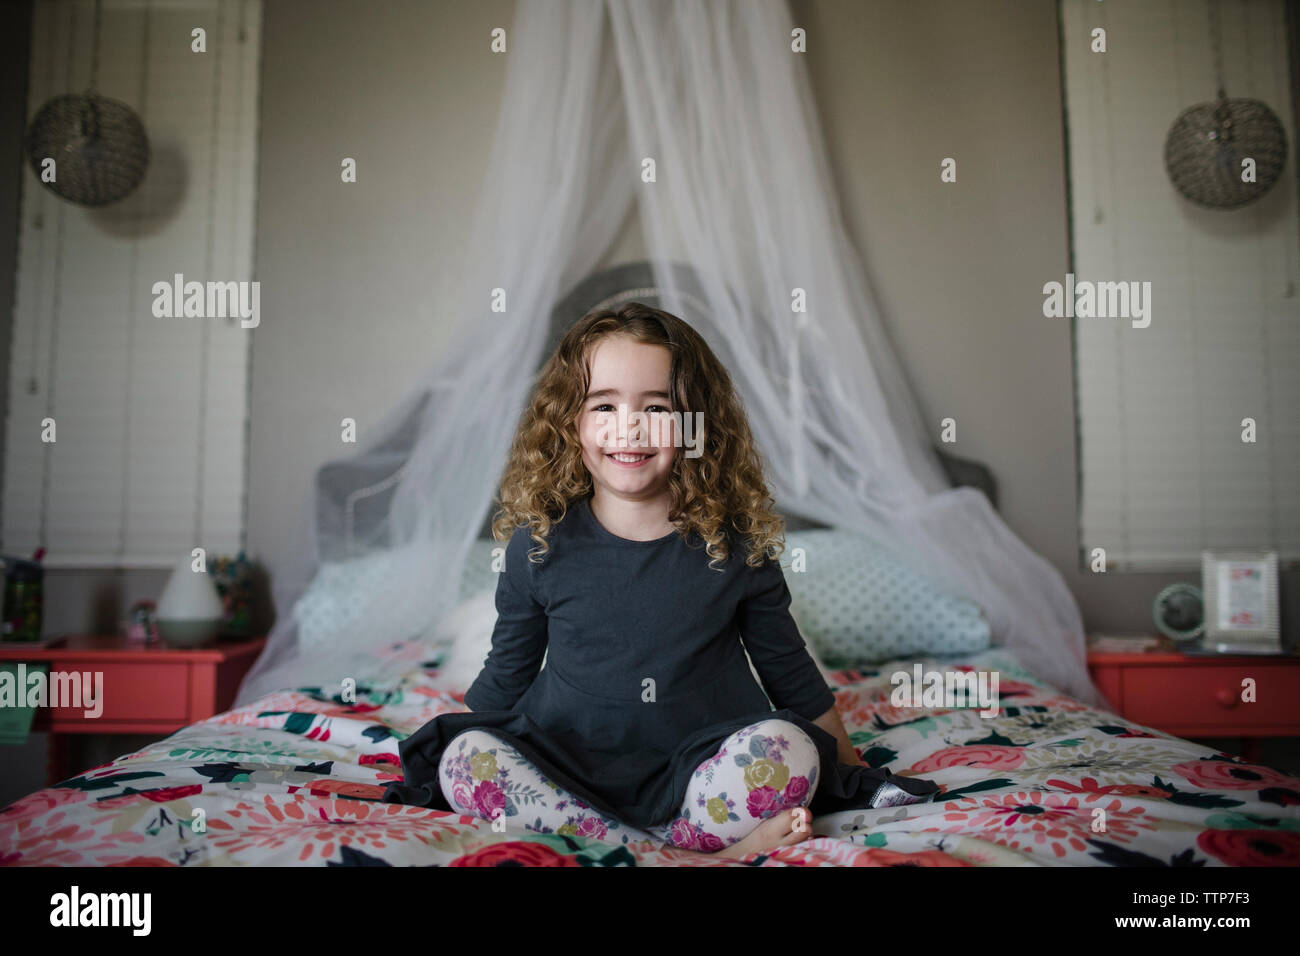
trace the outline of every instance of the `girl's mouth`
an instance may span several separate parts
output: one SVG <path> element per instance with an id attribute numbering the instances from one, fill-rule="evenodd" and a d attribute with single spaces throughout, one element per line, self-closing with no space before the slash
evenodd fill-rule
<path id="1" fill-rule="evenodd" d="M 609 453 L 605 456 L 613 462 L 621 467 L 628 468 L 635 468 L 640 466 L 653 457 L 653 454 L 643 454 L 619 452 Z"/>

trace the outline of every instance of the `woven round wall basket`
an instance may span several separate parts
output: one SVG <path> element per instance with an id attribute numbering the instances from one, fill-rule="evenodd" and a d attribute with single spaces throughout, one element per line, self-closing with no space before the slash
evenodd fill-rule
<path id="1" fill-rule="evenodd" d="M 149 163 L 150 153 L 148 138 L 137 114 L 125 103 L 92 93 L 60 95 L 47 102 L 36 115 L 28 128 L 26 148 L 31 168 L 43 185 L 61 197 L 77 204 L 94 207 L 118 202 L 134 192 L 143 179 Z M 54 160 L 54 180 L 48 181 L 44 174 L 47 159 Z"/>
<path id="2" fill-rule="evenodd" d="M 1165 139 L 1164 161 L 1172 184 L 1184 197 L 1204 207 L 1216 209 L 1236 208 L 1257 200 L 1271 190 L 1280 177 L 1286 162 L 1288 148 L 1286 134 L 1276 114 L 1264 103 L 1256 99 L 1220 97 L 1217 101 L 1197 104 L 1187 109 L 1176 118 Z M 1255 161 L 1254 182 L 1243 181 L 1243 162 L 1246 158 Z"/>
<path id="3" fill-rule="evenodd" d="M 1225 85 L 1219 1 L 1207 0 L 1208 28 L 1217 93 L 1214 101 L 1198 103 L 1180 113 L 1165 136 L 1164 161 L 1171 183 L 1183 197 L 1205 208 L 1219 210 L 1237 208 L 1257 200 L 1269 192 L 1280 178 L 1287 158 L 1288 148 L 1285 131 L 1274 110 L 1257 98 L 1228 98 Z M 1248 30 L 1247 63 L 1250 55 Z M 1246 176 L 1253 163 L 1253 175 Z"/>

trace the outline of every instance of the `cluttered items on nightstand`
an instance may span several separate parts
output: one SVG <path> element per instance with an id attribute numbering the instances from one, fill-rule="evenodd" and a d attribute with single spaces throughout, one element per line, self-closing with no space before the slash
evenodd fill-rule
<path id="1" fill-rule="evenodd" d="M 146 643 L 161 642 L 174 647 L 192 647 L 217 637 L 248 637 L 251 633 L 252 591 L 252 567 L 242 550 L 236 557 L 214 556 L 205 564 L 196 564 L 197 559 L 187 556 L 178 562 L 156 603 L 149 600 L 136 602 L 125 625 L 127 635 L 131 640 Z"/>
<path id="2" fill-rule="evenodd" d="M 0 630 L 0 642 L 40 642 L 42 637 L 44 568 L 42 562 L 46 550 L 39 547 L 30 560 L 8 555 L 0 556 L 0 564 L 4 570 L 3 624 Z"/>
<path id="3" fill-rule="evenodd" d="M 204 564 L 195 564 L 196 559 L 188 555 L 178 562 L 159 598 L 134 601 L 118 628 L 131 642 L 145 646 L 163 643 L 173 646 L 193 646 L 215 637 L 242 638 L 252 635 L 253 576 L 251 563 L 242 551 L 237 556 L 213 556 Z M 62 640 L 62 635 L 43 637 L 44 584 L 46 548 L 40 547 L 29 560 L 13 555 L 0 555 L 0 566 L 4 574 L 3 613 L 0 643 L 44 647 Z"/>
<path id="4" fill-rule="evenodd" d="M 0 556 L 0 564 L 4 571 L 3 621 L 0 627 L 0 644 L 21 644 L 25 646 L 40 646 L 49 642 L 42 639 L 43 608 L 44 548 L 38 548 L 30 560 L 8 555 Z M 17 745 L 27 741 L 36 708 L 27 705 L 25 695 L 15 695 L 14 699 L 0 701 L 5 706 L 0 706 L 0 745 Z M 18 664 L 0 663 L 0 670 L 10 687 L 14 687 L 18 674 Z M 47 665 L 35 663 L 28 669 L 34 673 L 46 671 Z"/>

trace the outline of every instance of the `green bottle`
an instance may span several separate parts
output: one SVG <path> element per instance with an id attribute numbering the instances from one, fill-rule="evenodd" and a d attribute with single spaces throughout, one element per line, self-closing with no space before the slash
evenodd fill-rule
<path id="1" fill-rule="evenodd" d="M 5 574 L 5 587 L 3 605 L 3 639 L 7 641 L 40 641 L 42 634 L 43 587 L 44 568 L 39 562 L 7 557 L 4 560 Z"/>

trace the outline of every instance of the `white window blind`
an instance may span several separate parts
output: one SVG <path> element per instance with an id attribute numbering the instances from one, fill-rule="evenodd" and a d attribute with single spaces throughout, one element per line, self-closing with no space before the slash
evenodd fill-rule
<path id="1" fill-rule="evenodd" d="M 238 551 L 243 546 L 248 360 L 252 332 L 237 317 L 155 317 L 153 285 L 181 274 L 186 282 L 252 281 L 261 6 L 257 0 L 105 1 L 101 13 L 98 91 L 136 109 L 151 143 L 150 168 L 135 195 L 99 211 L 73 205 L 50 193 L 27 166 L 24 174 L 5 442 L 2 542 L 3 552 L 26 556 L 42 545 L 51 567 L 168 567 L 199 546 L 211 555 Z M 28 119 L 53 95 L 85 92 L 91 78 L 94 3 L 65 0 L 34 5 Z M 42 441 L 42 419 L 55 419 L 56 442 Z M 205 30 L 206 53 L 192 51 L 194 29 Z"/>
<path id="2" fill-rule="evenodd" d="M 1290 152 L 1280 180 L 1265 197 L 1239 210 L 1211 211 L 1194 205 L 1176 192 L 1164 169 L 1164 138 L 1177 116 L 1190 105 L 1215 99 L 1216 85 L 1209 18 L 1205 3 L 1176 0 L 1064 0 L 1061 7 L 1074 270 L 1078 281 L 1151 282 L 1150 325 L 1144 329 L 1123 318 L 1074 318 L 1082 560 L 1090 566 L 1094 548 L 1104 548 L 1110 568 L 1141 570 L 1198 570 L 1201 549 L 1272 549 L 1293 566 L 1300 557 L 1300 419 L 1300 292 L 1294 126 L 1283 0 L 1226 0 L 1219 9 L 1226 95 L 1262 99 L 1285 126 Z M 1107 52 L 1091 52 L 1093 29 L 1105 29 Z M 1256 442 L 1243 442 L 1243 421 L 1256 422 Z"/>

